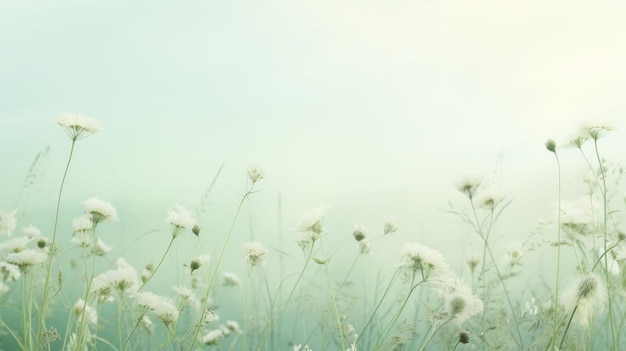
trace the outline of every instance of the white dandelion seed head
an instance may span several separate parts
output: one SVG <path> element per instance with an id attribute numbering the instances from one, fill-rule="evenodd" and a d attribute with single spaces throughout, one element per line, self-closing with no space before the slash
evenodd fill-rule
<path id="1" fill-rule="evenodd" d="M 98 132 L 101 128 L 98 122 L 94 119 L 83 115 L 75 114 L 64 114 L 56 119 L 57 124 L 62 127 L 62 128 L 69 138 L 74 141 L 82 139 L 94 133 Z"/>
<path id="2" fill-rule="evenodd" d="M 608 292 L 605 284 L 601 277 L 594 273 L 590 273 L 576 279 L 563 290 L 561 300 L 566 310 L 570 313 L 576 308 L 573 319 L 583 327 L 587 327 L 593 315 L 601 313 L 604 309 L 608 300 Z"/>
<path id="3" fill-rule="evenodd" d="M 103 222 L 108 222 L 117 220 L 117 214 L 115 208 L 111 204 L 107 202 L 102 200 L 96 196 L 97 197 L 92 197 L 82 202 L 82 206 L 84 210 L 85 214 L 89 215 L 92 222 L 96 224 Z"/>

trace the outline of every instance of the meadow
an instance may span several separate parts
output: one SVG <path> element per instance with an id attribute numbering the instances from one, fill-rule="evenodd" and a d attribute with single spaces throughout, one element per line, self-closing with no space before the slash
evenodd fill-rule
<path id="1" fill-rule="evenodd" d="M 134 266 L 106 243 L 107 225 L 119 220 L 115 205 L 95 195 L 76 205 L 62 201 L 68 173 L 72 172 L 72 155 L 80 150 L 80 141 L 101 130 L 98 121 L 82 115 L 63 115 L 55 121 L 69 138 L 67 162 L 58 189 L 53 227 L 39 228 L 17 217 L 18 209 L 0 209 L 0 348 L 7 350 L 190 350 L 348 351 L 365 350 L 625 350 L 623 331 L 626 320 L 626 235 L 623 230 L 624 196 L 619 191 L 623 168 L 602 157 L 603 140 L 611 138 L 611 127 L 600 125 L 583 126 L 577 136 L 565 142 L 546 141 L 543 152 L 554 160 L 554 173 L 545 179 L 554 182 L 557 205 L 550 221 L 541 225 L 539 234 L 505 248 L 493 245 L 496 225 L 512 199 L 479 176 L 460 176 L 456 187 L 462 200 L 450 202 L 449 218 L 462 222 L 482 251 L 464 258 L 465 266 L 453 265 L 440 249 L 410 240 L 397 249 L 392 271 L 364 272 L 358 267 L 373 254 L 376 245 L 404 229 L 396 218 L 382 214 L 379 228 L 373 229 L 357 224 L 352 233 L 338 233 L 325 225 L 325 218 L 332 215 L 332 208 L 321 204 L 289 226 L 290 250 L 284 251 L 238 237 L 234 230 L 249 199 L 255 196 L 266 175 L 260 166 L 247 169 L 245 190 L 231 216 L 229 230 L 218 233 L 220 246 L 208 248 L 201 239 L 208 232 L 193 210 L 177 204 L 165 210 L 162 225 L 169 234 L 159 238 L 165 248 L 142 266 Z M 578 153 L 584 170 L 585 201 L 574 205 L 561 202 L 562 179 L 560 153 Z M 549 270 L 527 273 L 526 253 L 541 250 L 556 265 Z M 83 213 L 72 221 L 69 239 L 60 232 L 59 213 L 64 206 L 81 207 Z M 234 247 L 240 251 L 240 267 L 227 266 L 225 256 Z M 194 241 L 194 250 L 175 251 L 181 238 Z M 27 173 L 24 188 L 37 181 L 35 174 Z M 173 282 L 166 290 L 158 287 L 155 280 Z M 170 255 L 176 255 L 177 267 L 166 267 Z M 336 255 L 342 255 L 349 264 L 337 264 Z M 328 237 L 341 235 L 341 246 Z M 542 278 L 527 282 L 529 274 Z M 232 273 L 244 267 L 245 275 Z M 142 249 L 129 247 L 124 252 Z"/>

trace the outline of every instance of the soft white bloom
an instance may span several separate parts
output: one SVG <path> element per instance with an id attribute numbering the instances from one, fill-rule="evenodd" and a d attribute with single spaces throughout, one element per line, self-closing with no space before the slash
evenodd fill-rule
<path id="1" fill-rule="evenodd" d="M 256 167 L 250 167 L 248 170 L 248 176 L 250 180 L 251 180 L 253 184 L 264 178 L 265 174 L 264 170 L 260 168 Z"/>
<path id="2" fill-rule="evenodd" d="M 7 253 L 15 252 L 19 252 L 25 250 L 27 245 L 31 240 L 31 239 L 26 236 L 21 236 L 8 240 L 0 244 L 0 255 Z"/>
<path id="3" fill-rule="evenodd" d="M 526 315 L 537 315 L 539 310 L 538 306 L 534 297 L 525 303 L 525 306 L 523 314 Z"/>
<path id="4" fill-rule="evenodd" d="M 92 282 L 91 291 L 97 293 L 100 301 L 114 301 L 113 293 L 118 292 L 122 295 L 128 293 L 134 293 L 139 287 L 136 270 L 121 258 L 116 261 L 116 268 L 104 272 L 95 277 Z"/>
<path id="5" fill-rule="evenodd" d="M 10 280 L 15 281 L 19 279 L 20 277 L 20 270 L 18 266 L 14 264 L 6 262 L 0 262 L 0 275 L 2 275 L 3 279 L 2 278 L 3 281 Z"/>
<path id="6" fill-rule="evenodd" d="M 150 334 L 151 334 L 154 332 L 153 323 L 147 316 L 143 315 L 140 321 L 143 328 Z"/>
<path id="7" fill-rule="evenodd" d="M 210 331 L 202 337 L 202 343 L 205 345 L 217 345 L 224 336 L 224 332 L 220 329 L 216 329 L 211 331 Z"/>
<path id="8" fill-rule="evenodd" d="M 349 351 L 357 351 L 356 342 L 357 341 L 353 341 L 350 345 L 348 349 L 346 350 Z"/>
<path id="9" fill-rule="evenodd" d="M 457 183 L 456 187 L 459 191 L 463 193 L 471 200 L 480 186 L 482 182 L 482 177 L 476 176 L 467 176 Z"/>
<path id="10" fill-rule="evenodd" d="M 0 212 L 0 236 L 10 236 L 12 232 L 15 228 L 17 224 L 17 221 L 15 216 L 17 209 L 16 209 L 11 212 Z"/>
<path id="11" fill-rule="evenodd" d="M 96 246 L 91 249 L 92 253 L 98 256 L 103 256 L 107 254 L 112 248 L 104 243 L 99 237 L 97 240 Z"/>
<path id="12" fill-rule="evenodd" d="M 77 114 L 65 114 L 56 119 L 57 124 L 61 126 L 70 139 L 74 141 L 82 139 L 100 130 L 101 128 L 97 121 L 95 119 L 85 116 Z"/>
<path id="13" fill-rule="evenodd" d="M 153 293 L 149 292 L 139 292 L 134 295 L 136 300 L 139 305 L 146 308 L 154 313 L 156 317 L 162 321 L 166 325 L 174 323 L 178 319 L 179 313 L 178 309 L 172 304 L 165 299 Z"/>
<path id="14" fill-rule="evenodd" d="M 355 225 L 355 228 L 353 232 L 353 237 L 354 235 L 355 240 L 359 242 L 366 239 L 369 235 L 369 231 L 367 227 L 360 225 Z"/>
<path id="15" fill-rule="evenodd" d="M 307 214 L 300 218 L 294 229 L 299 232 L 305 232 L 309 231 L 321 235 L 324 231 L 322 224 L 325 214 L 325 212 L 328 206 L 322 205 L 312 210 Z"/>
<path id="16" fill-rule="evenodd" d="M 24 235 L 30 239 L 35 239 L 40 238 L 41 234 L 41 232 L 39 229 L 32 225 L 30 225 L 28 226 L 23 228 L 22 231 Z"/>
<path id="17" fill-rule="evenodd" d="M 74 304 L 73 311 L 79 320 L 84 311 L 84 316 L 89 324 L 93 326 L 97 325 L 98 319 L 97 312 L 92 306 L 86 305 L 85 301 L 81 298 Z"/>
<path id="18" fill-rule="evenodd" d="M 447 311 L 456 323 L 460 324 L 466 321 L 472 317 L 483 311 L 484 306 L 482 300 L 469 292 L 462 293 L 463 292 L 458 292 L 446 297 L 446 301 Z"/>
<path id="19" fill-rule="evenodd" d="M 234 273 L 229 272 L 225 272 L 223 273 L 224 279 L 223 285 L 226 286 L 232 287 L 233 286 L 239 286 L 241 285 L 241 281 L 238 276 Z"/>
<path id="20" fill-rule="evenodd" d="M 177 293 L 179 297 L 180 301 L 182 306 L 189 306 L 195 310 L 199 310 L 200 302 L 191 289 L 183 286 L 174 286 L 173 288 Z"/>
<path id="21" fill-rule="evenodd" d="M 603 311 L 608 299 L 608 294 L 606 286 L 603 280 L 597 275 L 593 273 L 588 274 L 580 277 L 574 281 L 567 287 L 563 290 L 561 300 L 568 314 L 574 312 L 574 320 L 584 327 L 588 326 L 590 321 L 594 314 L 600 313 Z"/>
<path id="22" fill-rule="evenodd" d="M 371 252 L 371 248 L 370 243 L 368 239 L 364 239 L 360 241 L 357 244 L 358 249 L 361 254 L 366 254 Z"/>
<path id="23" fill-rule="evenodd" d="M 6 256 L 5 261 L 17 265 L 20 269 L 23 272 L 36 265 L 38 265 L 44 262 L 47 256 L 46 254 L 38 250 L 28 249 L 15 253 L 11 253 Z"/>
<path id="24" fill-rule="evenodd" d="M 301 344 L 297 344 L 299 345 L 294 345 L 294 351 L 300 351 L 301 347 L 302 347 Z M 312 349 L 307 345 L 309 344 L 303 346 L 305 347 L 301 350 L 304 351 L 312 351 Z"/>
<path id="25" fill-rule="evenodd" d="M 226 323 L 226 327 L 232 332 L 238 333 L 239 334 L 242 332 L 237 322 L 232 320 L 227 320 Z"/>
<path id="26" fill-rule="evenodd" d="M 387 216 L 385 221 L 384 230 L 383 234 L 385 235 L 390 234 L 397 231 L 399 228 L 397 223 L 397 219 L 393 216 Z"/>
<path id="27" fill-rule="evenodd" d="M 245 260 L 248 262 L 251 268 L 263 262 L 263 258 L 268 252 L 263 245 L 257 242 L 249 242 L 243 244 L 241 250 Z"/>
<path id="28" fill-rule="evenodd" d="M 409 265 L 412 270 L 422 270 L 426 273 L 429 274 L 434 271 L 439 270 L 447 270 L 447 265 L 441 253 L 435 250 L 415 242 L 405 243 L 402 249 L 402 253 L 409 262 Z"/>
<path id="29" fill-rule="evenodd" d="M 87 214 L 86 214 L 74 219 L 72 222 L 72 226 L 74 231 L 77 232 L 82 232 L 91 230 L 93 226 L 93 223 L 91 219 L 91 215 Z"/>
<path id="30" fill-rule="evenodd" d="M 512 245 L 507 249 L 507 250 L 505 258 L 508 264 L 512 267 L 519 265 L 524 255 L 524 251 L 523 251 L 521 243 L 516 243 Z"/>
<path id="31" fill-rule="evenodd" d="M 86 214 L 90 214 L 90 219 L 93 223 L 97 224 L 103 222 L 108 222 L 112 221 L 117 220 L 117 214 L 115 208 L 109 203 L 104 201 L 97 197 L 92 197 L 82 202 L 82 206 Z"/>
<path id="32" fill-rule="evenodd" d="M 507 195 L 507 193 L 501 190 L 493 189 L 483 190 L 478 194 L 476 202 L 479 207 L 491 210 L 495 209 L 500 204 L 503 202 Z"/>
<path id="33" fill-rule="evenodd" d="M 172 236 L 175 238 L 186 230 L 190 229 L 195 226 L 196 221 L 190 211 L 181 206 L 176 203 L 167 213 L 166 222 L 170 225 L 172 232 Z"/>

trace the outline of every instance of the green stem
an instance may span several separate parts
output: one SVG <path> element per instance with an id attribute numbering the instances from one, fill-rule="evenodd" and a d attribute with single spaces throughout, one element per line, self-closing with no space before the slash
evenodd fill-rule
<path id="1" fill-rule="evenodd" d="M 557 264 L 556 268 L 555 291 L 555 311 L 553 319 L 553 323 L 552 342 L 556 341 L 557 334 L 558 330 L 558 320 L 559 296 L 560 264 L 561 250 L 561 185 L 561 171 L 560 162 L 558 156 L 556 152 L 554 152 L 557 164 L 558 174 L 558 210 L 557 233 Z"/>
<path id="2" fill-rule="evenodd" d="M 45 330 L 44 320 L 46 315 L 49 296 L 49 288 L 53 257 L 56 244 L 56 239 L 60 207 L 61 198 L 66 178 L 72 158 L 76 140 L 72 140 L 70 152 L 66 166 L 63 174 L 57 198 L 55 217 L 51 242 L 51 248 L 48 260 L 48 266 L 43 290 L 43 294 L 38 321 L 38 329 L 36 337 L 36 345 L 39 345 L 40 337 L 44 334 Z"/>

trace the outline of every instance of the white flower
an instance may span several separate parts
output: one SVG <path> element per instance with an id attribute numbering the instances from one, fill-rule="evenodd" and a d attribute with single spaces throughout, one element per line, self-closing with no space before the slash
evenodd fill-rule
<path id="1" fill-rule="evenodd" d="M 115 208 L 109 203 L 102 200 L 97 197 L 93 197 L 86 200 L 81 204 L 86 214 L 90 214 L 90 219 L 93 223 L 97 224 L 101 222 L 108 222 L 112 221 L 117 220 L 117 216 Z"/>
<path id="2" fill-rule="evenodd" d="M 461 324 L 477 314 L 483 311 L 483 301 L 479 298 L 475 296 L 470 292 L 463 292 L 459 291 L 446 297 L 446 304 L 448 312 L 456 323 Z"/>
<path id="3" fill-rule="evenodd" d="M 505 199 L 507 195 L 505 191 L 499 190 L 495 190 L 492 189 L 488 190 L 481 191 L 476 201 L 478 206 L 485 209 L 492 210 L 496 208 Z"/>
<path id="4" fill-rule="evenodd" d="M 301 344 L 297 344 L 299 345 L 294 345 L 294 351 L 300 351 L 301 347 L 302 347 Z M 309 344 L 303 346 L 305 347 L 301 350 L 304 351 L 312 351 L 312 349 L 307 345 Z"/>
<path id="5" fill-rule="evenodd" d="M 3 281 L 10 280 L 15 281 L 19 279 L 20 277 L 20 270 L 18 266 L 17 265 L 6 262 L 0 262 L 0 275 L 2 275 L 3 279 L 2 278 Z"/>
<path id="6" fill-rule="evenodd" d="M 30 239 L 36 239 L 40 237 L 41 236 L 41 232 L 39 229 L 32 225 L 30 225 L 28 226 L 23 228 L 22 231 L 24 235 Z"/>
<path id="7" fill-rule="evenodd" d="M 250 180 L 251 180 L 253 184 L 264 178 L 265 174 L 264 170 L 260 168 L 256 167 L 250 167 L 248 170 L 248 176 Z"/>
<path id="8" fill-rule="evenodd" d="M 519 265 L 524 255 L 524 251 L 522 249 L 522 245 L 519 243 L 515 243 L 508 248 L 507 251 L 505 258 L 508 264 L 512 267 Z"/>
<path id="9" fill-rule="evenodd" d="M 47 256 L 46 254 L 37 250 L 29 249 L 14 253 L 11 253 L 4 259 L 8 262 L 14 264 L 18 266 L 22 272 L 27 271 L 29 268 L 44 262 Z"/>
<path id="10" fill-rule="evenodd" d="M 98 319 L 97 313 L 95 309 L 91 306 L 87 305 L 83 299 L 79 299 L 75 304 L 73 308 L 73 312 L 79 319 L 81 315 L 84 311 L 84 318 L 86 318 L 89 324 L 93 326 L 97 325 Z"/>
<path id="11" fill-rule="evenodd" d="M 565 308 L 568 313 L 574 313 L 574 320 L 584 327 L 588 326 L 590 321 L 594 314 L 601 313 L 606 305 L 608 298 L 608 294 L 606 286 L 603 280 L 597 274 L 590 273 L 575 280 L 566 288 L 563 291 L 561 300 Z"/>
<path id="12" fill-rule="evenodd" d="M 232 287 L 233 286 L 239 286 L 241 285 L 241 281 L 238 276 L 234 273 L 226 272 L 223 273 L 224 279 L 223 285 L 226 286 Z"/>
<path id="13" fill-rule="evenodd" d="M 360 242 L 362 240 L 367 239 L 367 238 L 369 234 L 369 230 L 365 226 L 359 225 L 355 225 L 355 228 L 353 232 L 353 235 L 356 241 Z"/>
<path id="14" fill-rule="evenodd" d="M 93 222 L 91 221 L 91 217 L 88 213 L 74 219 L 72 223 L 73 230 L 76 232 L 82 232 L 91 230 L 93 226 Z"/>
<path id="15" fill-rule="evenodd" d="M 111 247 L 107 245 L 99 238 L 97 240 L 96 246 L 91 249 L 92 253 L 98 256 L 103 256 L 107 254 L 111 249 Z"/>
<path id="16" fill-rule="evenodd" d="M 328 208 L 328 206 L 322 205 L 312 210 L 307 214 L 301 217 L 295 228 L 296 231 L 305 232 L 310 231 L 318 234 L 322 234 L 324 230 L 322 226 L 322 222 L 324 218 L 326 209 Z"/>
<path id="17" fill-rule="evenodd" d="M 357 244 L 358 249 L 361 254 L 367 254 L 371 252 L 371 248 L 370 243 L 368 239 L 364 239 L 360 241 Z"/>
<path id="18" fill-rule="evenodd" d="M 135 298 L 140 306 L 144 307 L 153 312 L 157 318 L 161 320 L 164 324 L 168 325 L 174 323 L 178 319 L 179 313 L 178 309 L 173 305 L 169 302 L 163 298 L 150 292 L 140 292 L 135 294 Z"/>
<path id="19" fill-rule="evenodd" d="M 202 343 L 205 345 L 217 345 L 224 335 L 223 331 L 220 329 L 217 329 L 210 331 L 202 337 Z"/>
<path id="20" fill-rule="evenodd" d="M 539 310 L 538 306 L 537 306 L 535 298 L 534 297 L 529 300 L 529 301 L 525 303 L 525 307 L 524 310 L 523 315 L 537 315 Z"/>
<path id="21" fill-rule="evenodd" d="M 154 330 L 152 321 L 151 321 L 147 316 L 143 315 L 140 321 L 143 328 L 150 334 L 152 334 Z"/>
<path id="22" fill-rule="evenodd" d="M 402 249 L 402 254 L 408 259 L 410 267 L 414 270 L 423 270 L 427 275 L 437 270 L 447 270 L 447 265 L 441 253 L 435 250 L 415 242 L 405 243 Z"/>
<path id="23" fill-rule="evenodd" d="M 195 224 L 195 220 L 190 212 L 182 206 L 175 204 L 167 213 L 166 222 L 170 225 L 172 232 L 172 236 L 175 238 L 186 230 L 192 228 Z"/>
<path id="24" fill-rule="evenodd" d="M 0 254 L 5 253 L 15 252 L 19 252 L 25 250 L 27 244 L 32 240 L 26 236 L 20 236 L 13 239 L 8 240 L 0 244 Z"/>
<path id="25" fill-rule="evenodd" d="M 173 288 L 177 293 L 179 297 L 181 304 L 178 306 L 189 306 L 195 310 L 199 310 L 200 302 L 191 289 L 183 286 L 174 286 Z"/>
<path id="26" fill-rule="evenodd" d="M 263 246 L 263 245 L 257 242 L 249 242 L 242 245 L 242 254 L 251 267 L 252 268 L 257 265 L 263 262 L 263 258 L 268 252 Z"/>
<path id="27" fill-rule="evenodd" d="M 115 269 L 112 269 L 100 274 L 93 279 L 91 287 L 91 291 L 97 293 L 100 301 L 113 301 L 113 293 L 117 291 L 122 295 L 128 293 L 133 293 L 137 290 L 138 286 L 137 274 L 134 268 L 127 263 L 122 258 L 118 258 Z"/>
<path id="28" fill-rule="evenodd" d="M 239 334 L 242 332 L 237 322 L 232 320 L 227 320 L 226 323 L 226 327 L 232 332 L 238 333 Z"/>
<path id="29" fill-rule="evenodd" d="M 56 119 L 57 124 L 61 126 L 70 139 L 74 141 L 82 139 L 100 130 L 101 128 L 97 121 L 92 118 L 86 116 L 75 114 L 65 114 Z"/>
<path id="30" fill-rule="evenodd" d="M 17 209 L 16 209 L 11 212 L 0 212 L 0 236 L 10 236 L 12 231 L 14 230 L 17 224 L 17 221 L 15 216 Z"/>
<path id="31" fill-rule="evenodd" d="M 467 176 L 457 183 L 456 187 L 459 191 L 463 193 L 471 200 L 480 186 L 482 182 L 482 178 L 478 176 Z"/>

